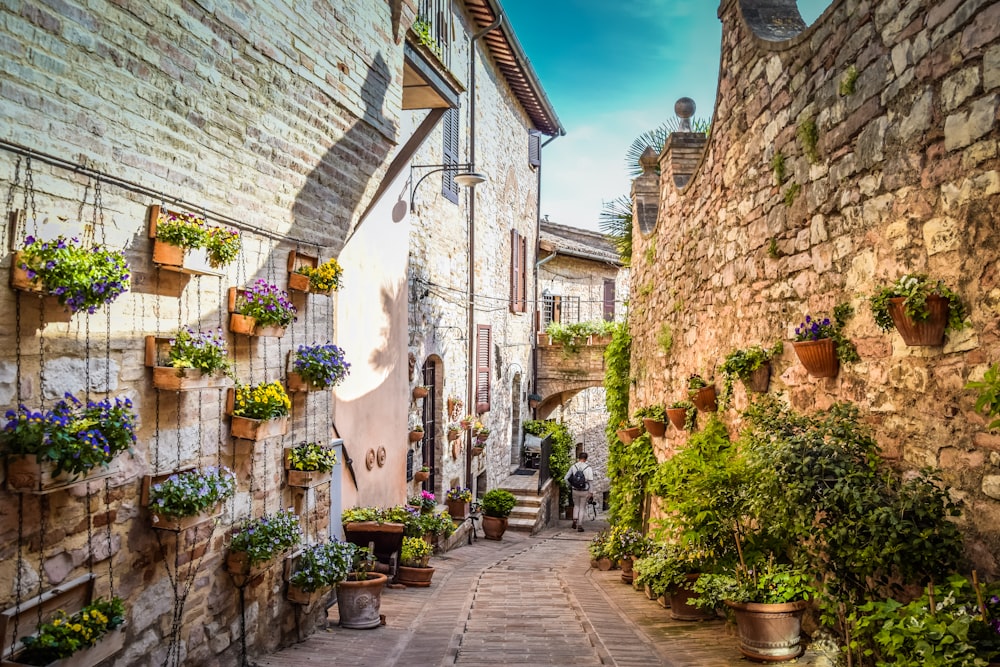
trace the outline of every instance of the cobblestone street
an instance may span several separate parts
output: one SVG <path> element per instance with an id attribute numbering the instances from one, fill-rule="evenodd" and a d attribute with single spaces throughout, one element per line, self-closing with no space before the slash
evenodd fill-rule
<path id="1" fill-rule="evenodd" d="M 724 667 L 752 664 L 741 658 L 733 632 L 723 620 L 689 623 L 670 619 L 669 611 L 621 581 L 619 569 L 605 572 L 590 568 L 587 544 L 595 531 L 571 532 L 567 521 L 534 537 L 508 531 L 501 542 L 479 541 L 431 559 L 436 571 L 430 589 L 385 589 L 381 609 L 387 625 L 371 630 L 340 629 L 336 605 L 330 608 L 330 625 L 301 643 L 255 661 L 260 667 L 290 667 L 315 664 L 373 666 L 504 665 L 508 667 L 585 667 L 603 665 L 626 667 Z M 814 664 L 808 653 L 795 664 Z"/>

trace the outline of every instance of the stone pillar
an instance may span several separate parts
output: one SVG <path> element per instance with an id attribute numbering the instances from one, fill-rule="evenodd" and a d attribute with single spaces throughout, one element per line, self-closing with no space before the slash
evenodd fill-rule
<path id="1" fill-rule="evenodd" d="M 696 107 L 695 102 L 690 98 L 682 97 L 675 104 L 675 112 L 680 120 L 679 125 L 679 131 L 671 133 L 660 157 L 660 164 L 661 172 L 670 174 L 676 187 L 682 188 L 687 184 L 698 165 L 702 157 L 707 140 L 707 134 L 691 131 L 690 119 L 694 114 Z"/>
<path id="2" fill-rule="evenodd" d="M 644 235 L 649 233 L 655 228 L 658 212 L 660 176 L 657 167 L 658 157 L 652 147 L 647 146 L 640 158 L 640 163 L 643 173 L 634 180 L 631 193 L 633 209 L 633 231 L 637 226 Z"/>

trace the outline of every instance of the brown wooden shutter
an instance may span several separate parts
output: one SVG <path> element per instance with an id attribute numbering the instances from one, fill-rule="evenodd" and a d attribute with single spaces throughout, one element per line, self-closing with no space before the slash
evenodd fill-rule
<path id="1" fill-rule="evenodd" d="M 443 155 L 442 164 L 449 165 L 457 165 L 459 161 L 459 132 L 460 116 L 458 108 L 448 108 L 444 115 L 443 121 Z M 458 203 L 459 188 L 453 177 L 458 173 L 456 169 L 447 169 L 443 171 L 442 182 L 442 194 L 452 202 Z"/>
<path id="2" fill-rule="evenodd" d="M 515 229 L 511 229 L 510 238 L 511 257 L 510 266 L 510 283 L 509 308 L 511 313 L 519 312 L 518 307 L 518 302 L 521 291 L 519 283 L 522 272 L 520 251 L 519 232 Z"/>
<path id="3" fill-rule="evenodd" d="M 491 325 L 477 325 L 476 381 L 476 412 L 479 414 L 490 411 L 491 393 L 490 373 L 491 355 Z"/>
<path id="4" fill-rule="evenodd" d="M 603 309 L 603 317 L 605 321 L 613 321 L 615 316 L 615 280 L 604 279 Z"/>
<path id="5" fill-rule="evenodd" d="M 520 267 L 521 267 L 519 279 L 519 290 L 518 299 L 519 305 L 518 312 L 526 312 L 527 306 L 527 238 L 524 236 L 519 236 L 519 244 L 520 242 L 519 255 Z"/>

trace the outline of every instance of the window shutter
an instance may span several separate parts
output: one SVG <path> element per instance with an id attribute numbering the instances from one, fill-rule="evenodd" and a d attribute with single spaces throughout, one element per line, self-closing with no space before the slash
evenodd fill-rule
<path id="1" fill-rule="evenodd" d="M 476 383 L 476 412 L 479 414 L 490 411 L 491 392 L 490 387 L 491 341 L 491 327 L 487 325 L 477 325 Z"/>
<path id="2" fill-rule="evenodd" d="M 615 316 L 615 280 L 604 279 L 603 309 L 603 319 L 606 321 L 613 321 Z"/>
<path id="3" fill-rule="evenodd" d="M 459 153 L 459 108 L 450 108 L 444 113 L 443 132 L 443 154 L 442 165 L 457 165 Z M 442 181 L 442 194 L 453 203 L 458 203 L 459 188 L 453 177 L 457 174 L 457 169 L 447 169 L 443 172 Z"/>
<path id="4" fill-rule="evenodd" d="M 541 165 L 541 133 L 531 130 L 533 131 L 529 131 L 528 140 L 528 161 L 530 166 L 537 167 Z"/>
<path id="5" fill-rule="evenodd" d="M 521 290 L 519 283 L 522 273 L 520 251 L 519 232 L 515 229 L 511 229 L 510 238 L 511 257 L 510 266 L 510 283 L 509 306 L 511 313 L 519 312 L 518 303 L 519 297 Z"/>
<path id="6" fill-rule="evenodd" d="M 526 312 L 527 304 L 527 238 L 524 236 L 519 236 L 519 256 L 520 268 L 518 301 L 519 305 L 517 312 Z"/>

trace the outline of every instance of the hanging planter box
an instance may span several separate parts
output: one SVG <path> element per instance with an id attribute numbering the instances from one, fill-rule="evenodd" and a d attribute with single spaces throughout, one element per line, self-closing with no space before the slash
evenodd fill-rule
<path id="1" fill-rule="evenodd" d="M 768 390 L 771 372 L 771 365 L 770 361 L 766 361 L 757 369 L 752 371 L 748 379 L 744 380 L 743 383 L 748 392 L 763 394 Z"/>
<path id="2" fill-rule="evenodd" d="M 196 515 L 183 517 L 175 517 L 154 512 L 149 513 L 152 528 L 159 530 L 175 532 L 182 532 L 190 528 L 212 521 L 222 514 L 223 504 L 219 503 Z M 173 473 L 167 473 L 159 475 L 147 475 L 142 478 L 140 501 L 141 506 L 148 507 L 150 502 L 150 490 L 152 486 L 165 480 Z M 183 472 L 194 469 L 192 466 L 176 472 Z"/>
<path id="3" fill-rule="evenodd" d="M 239 587 L 260 576 L 285 559 L 288 554 L 287 550 L 274 555 L 270 559 L 251 565 L 249 555 L 245 552 L 228 551 L 226 557 L 225 568 L 234 580 L 235 585 Z"/>
<path id="4" fill-rule="evenodd" d="M 52 461 L 39 461 L 36 455 L 7 455 L 7 490 L 14 493 L 29 493 L 42 495 L 110 477 L 119 471 L 116 461 L 112 461 L 107 467 L 97 466 L 84 476 L 73 478 L 70 474 L 63 472 L 55 474 L 56 463 Z"/>
<path id="5" fill-rule="evenodd" d="M 157 225 L 161 215 L 171 213 L 166 209 L 158 205 L 151 205 L 149 211 L 149 237 L 154 240 L 152 261 L 162 269 L 194 275 L 204 275 L 225 276 L 225 268 L 212 266 L 210 262 L 205 248 L 184 248 L 157 240 Z"/>
<path id="6" fill-rule="evenodd" d="M 287 473 L 287 484 L 289 487 L 304 488 L 312 488 L 332 482 L 332 472 L 310 471 L 292 470 L 290 464 L 291 448 L 285 448 L 283 457 L 284 463 L 284 467 Z"/>
<path id="7" fill-rule="evenodd" d="M 288 417 L 284 416 L 270 420 L 262 420 L 232 415 L 236 391 L 230 387 L 227 393 L 226 410 L 231 419 L 231 437 L 254 441 L 260 441 L 268 438 L 285 435 L 288 427 Z"/>
<path id="8" fill-rule="evenodd" d="M 330 593 L 334 591 L 334 586 L 326 586 L 310 592 L 290 582 L 291 577 L 297 569 L 298 559 L 302 553 L 302 549 L 296 549 L 293 553 L 289 554 L 284 561 L 284 579 L 287 583 L 286 599 L 294 604 L 309 606 L 321 601 L 326 605 Z"/>
<path id="9" fill-rule="evenodd" d="M 276 325 L 266 326 L 257 324 L 256 318 L 242 315 L 235 313 L 237 297 L 246 291 L 230 286 L 228 293 L 228 311 L 231 313 L 229 327 L 231 333 L 250 336 L 282 338 L 287 328 Z"/>
<path id="10" fill-rule="evenodd" d="M 26 269 L 22 267 L 21 251 L 17 251 L 13 255 L 11 262 L 10 286 L 14 289 L 39 295 L 43 295 L 47 294 L 40 282 L 37 278 L 28 278 Z"/>
<path id="11" fill-rule="evenodd" d="M 286 390 L 291 393 L 298 393 L 318 391 L 323 391 L 329 388 L 317 385 L 303 377 L 302 374 L 293 370 L 294 366 L 295 350 L 290 350 L 287 355 L 286 368 L 286 381 L 285 379 Z"/>
<path id="12" fill-rule="evenodd" d="M 94 646 L 74 652 L 71 656 L 48 663 L 45 667 L 91 667 L 103 662 L 123 649 L 125 641 L 125 624 L 105 633 Z M 18 655 L 12 658 L 3 660 L 0 666 L 5 667 L 32 667 L 26 663 L 18 662 Z"/>
<path id="13" fill-rule="evenodd" d="M 316 290 L 312 288 L 311 282 L 309 276 L 295 272 L 304 267 L 308 267 L 314 269 L 318 267 L 319 263 L 318 257 L 303 254 L 294 250 L 289 253 L 287 262 L 288 278 L 288 287 L 289 291 L 295 291 L 305 293 L 310 293 L 325 296 L 329 296 L 331 290 Z"/>
<path id="14" fill-rule="evenodd" d="M 179 369 L 174 367 L 157 365 L 159 360 L 168 357 L 169 339 L 152 336 L 146 336 L 145 343 L 145 365 L 153 369 L 153 386 L 158 389 L 173 391 L 186 391 L 202 389 L 222 388 L 230 386 L 231 382 L 229 377 L 222 373 L 207 375 L 197 369 L 183 368 Z"/>

